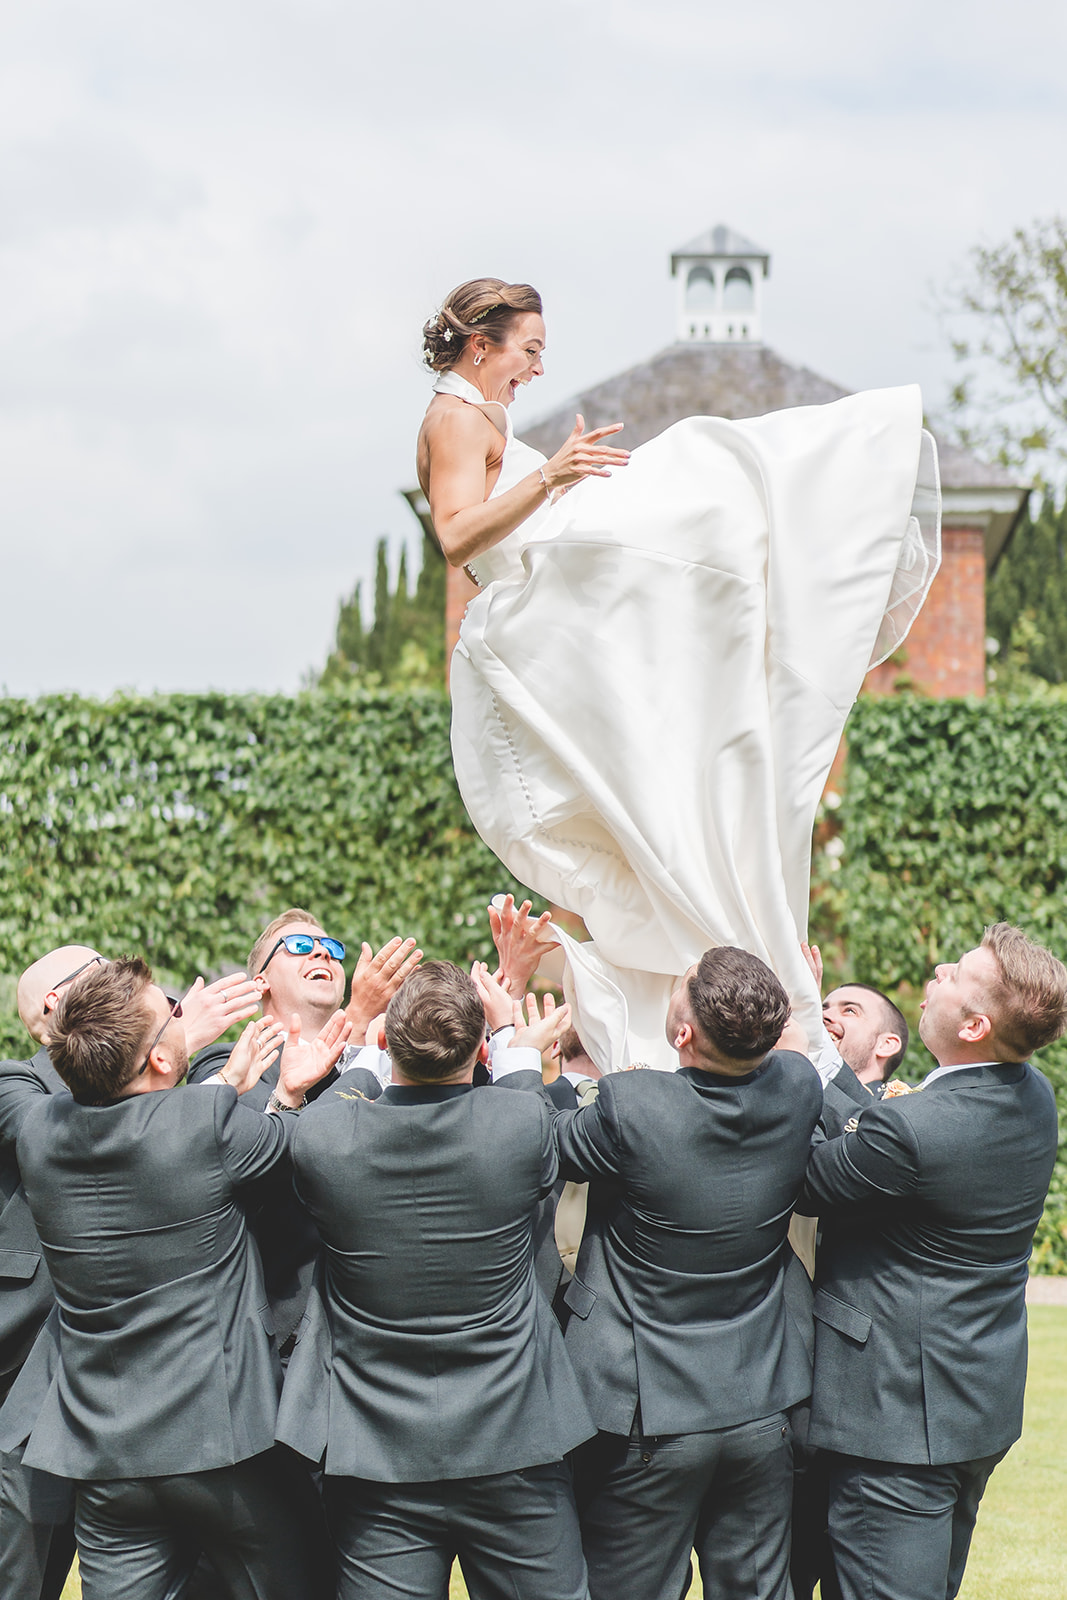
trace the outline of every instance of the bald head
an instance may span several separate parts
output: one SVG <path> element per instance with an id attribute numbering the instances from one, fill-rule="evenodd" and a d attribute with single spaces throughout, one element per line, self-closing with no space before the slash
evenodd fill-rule
<path id="1" fill-rule="evenodd" d="M 57 996 L 67 981 L 91 963 L 106 959 L 90 946 L 68 945 L 51 951 L 28 967 L 18 981 L 16 996 L 19 1016 L 30 1035 L 39 1043 L 46 1042 L 48 1012 L 54 1009 Z"/>

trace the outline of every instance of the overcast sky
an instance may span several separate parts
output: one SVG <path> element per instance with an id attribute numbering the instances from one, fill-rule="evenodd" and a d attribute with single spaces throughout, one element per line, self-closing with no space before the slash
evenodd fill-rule
<path id="1" fill-rule="evenodd" d="M 587 385 L 652 354 L 674 338 L 669 250 L 721 220 L 771 251 L 763 332 L 778 352 L 852 388 L 921 380 L 931 411 L 943 406 L 953 366 L 930 302 L 972 245 L 1067 207 L 1067 10 L 1060 0 L 1016 0 L 1010 10 L 961 0 L 901 0 L 892 8 L 796 0 L 541 0 L 537 7 L 436 0 L 209 0 L 164 7 L 131 0 L 6 5 L 0 45 L 0 690 L 24 696 L 57 689 L 291 689 L 328 654 L 339 599 L 371 571 L 376 537 L 409 538 L 415 525 L 396 491 L 411 481 L 414 438 L 428 395 L 418 329 L 453 283 L 484 273 L 534 282 L 547 302 L 547 376 L 517 404 L 518 427 Z"/>

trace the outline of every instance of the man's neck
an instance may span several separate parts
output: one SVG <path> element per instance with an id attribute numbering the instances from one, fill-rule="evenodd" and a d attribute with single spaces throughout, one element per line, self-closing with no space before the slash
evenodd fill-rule
<path id="1" fill-rule="evenodd" d="M 427 1089 L 449 1087 L 471 1083 L 473 1078 L 473 1063 L 456 1073 L 444 1078 L 425 1079 L 406 1075 L 393 1061 L 392 1080 L 397 1086 Z"/>
<path id="2" fill-rule="evenodd" d="M 687 1050 L 679 1052 L 679 1068 L 693 1068 L 709 1075 L 726 1078 L 742 1078 L 750 1076 L 758 1070 L 766 1060 L 766 1056 L 748 1061 L 725 1058 L 713 1058 Z"/>

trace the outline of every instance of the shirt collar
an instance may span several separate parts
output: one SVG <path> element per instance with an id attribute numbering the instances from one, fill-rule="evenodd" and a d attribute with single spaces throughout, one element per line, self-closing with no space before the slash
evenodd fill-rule
<path id="1" fill-rule="evenodd" d="M 925 1076 L 920 1087 L 924 1088 L 938 1079 L 951 1073 L 1004 1064 L 996 1061 L 981 1061 L 939 1066 Z"/>

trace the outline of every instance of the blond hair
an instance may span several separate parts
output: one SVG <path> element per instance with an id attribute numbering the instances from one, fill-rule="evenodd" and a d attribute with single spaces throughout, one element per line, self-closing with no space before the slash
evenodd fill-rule
<path id="1" fill-rule="evenodd" d="M 254 977 L 258 974 L 262 961 L 282 929 L 289 924 L 295 923 L 320 928 L 324 925 L 308 911 L 298 907 L 291 907 L 272 920 L 261 933 L 254 944 L 248 958 L 246 969 L 249 977 Z"/>
<path id="2" fill-rule="evenodd" d="M 1006 923 L 998 923 L 985 928 L 981 946 L 993 954 L 1001 978 L 991 999 L 994 1014 L 990 1019 L 996 1044 L 1013 1056 L 1023 1059 L 1059 1038 L 1067 1028 L 1067 968 L 1045 948 L 1031 941 L 1019 928 Z"/>

